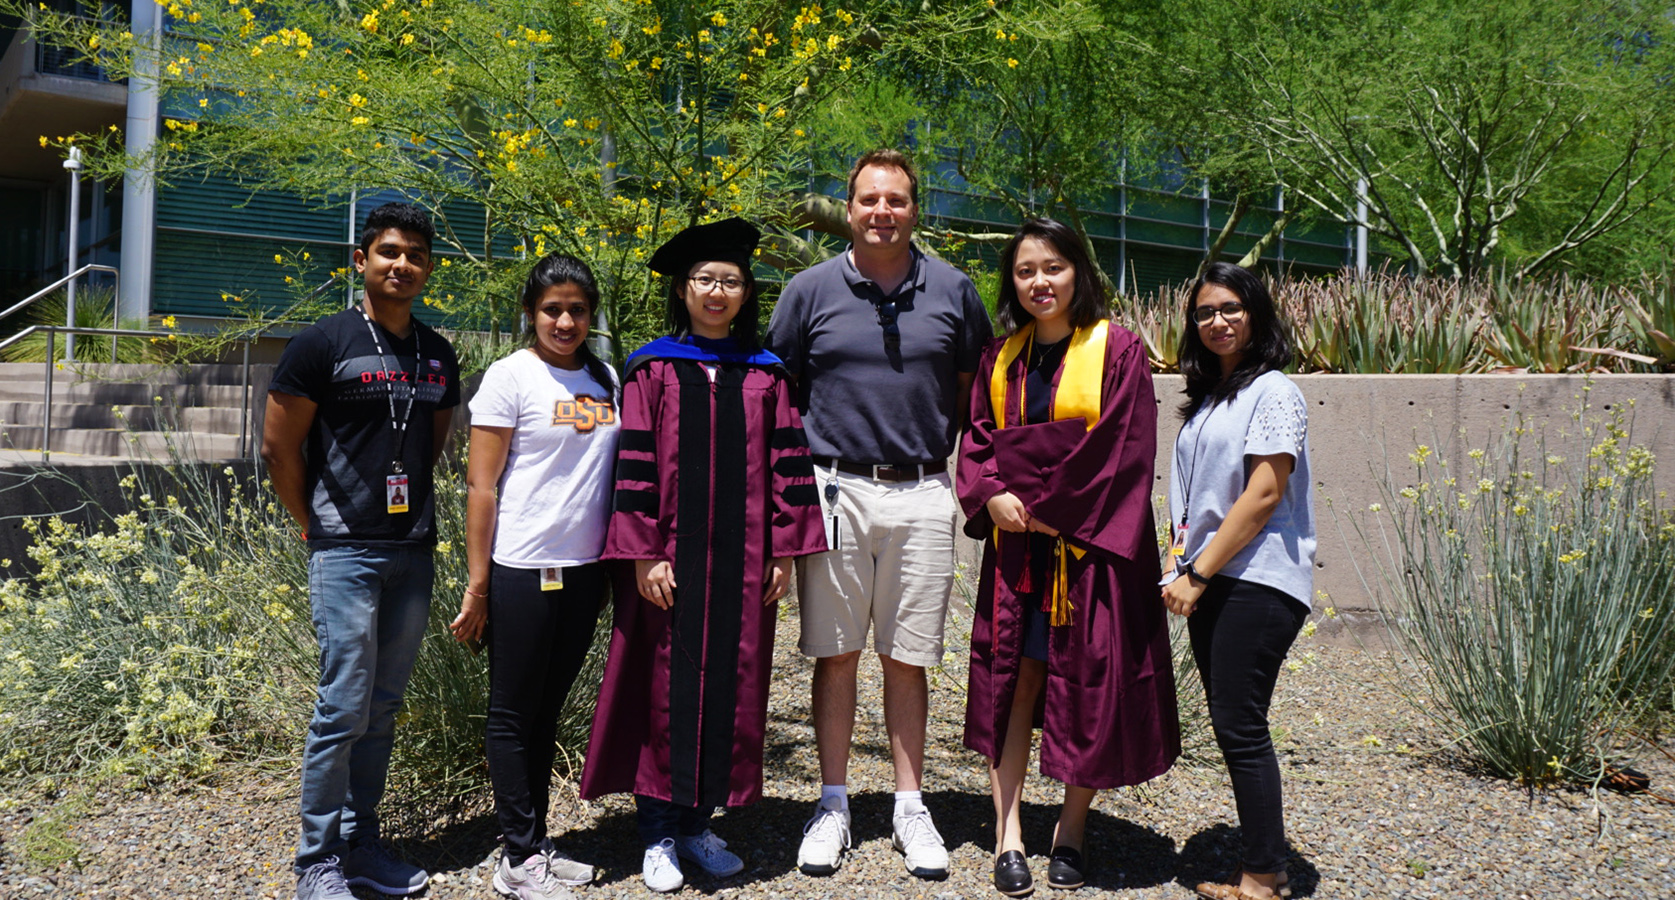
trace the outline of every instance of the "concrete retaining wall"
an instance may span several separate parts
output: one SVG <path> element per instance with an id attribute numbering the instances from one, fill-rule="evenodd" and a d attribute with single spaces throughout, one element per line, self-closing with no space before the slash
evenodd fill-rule
<path id="1" fill-rule="evenodd" d="M 1675 489 L 1675 376 L 1392 375 L 1376 376 L 1317 375 L 1294 378 L 1308 402 L 1312 473 L 1315 479 L 1318 552 L 1315 587 L 1329 596 L 1331 604 L 1352 616 L 1379 608 L 1356 569 L 1368 552 L 1349 519 L 1382 499 L 1380 483 L 1386 476 L 1400 486 L 1412 483 L 1416 468 L 1407 456 L 1420 444 L 1432 446 L 1456 473 L 1470 471 L 1469 449 L 1485 447 L 1519 418 L 1536 432 L 1528 440 L 1545 433 L 1551 445 L 1567 441 L 1566 464 L 1584 464 L 1574 416 L 1585 398 L 1593 418 L 1621 410 L 1632 429 L 1632 442 L 1651 448 L 1660 462 L 1655 479 L 1660 492 Z M 1166 493 L 1169 464 L 1181 420 L 1173 408 L 1183 396 L 1180 376 L 1158 376 L 1154 381 L 1160 405 L 1157 493 Z"/>
<path id="2" fill-rule="evenodd" d="M 1585 385 L 1590 409 L 1596 417 L 1622 410 L 1632 427 L 1632 441 L 1652 449 L 1660 462 L 1655 479 L 1660 492 L 1675 492 L 1675 376 L 1434 375 L 1313 375 L 1294 378 L 1308 402 L 1312 473 L 1315 479 L 1317 532 L 1316 608 L 1330 604 L 1343 614 L 1336 623 L 1322 623 L 1325 631 L 1368 623 L 1381 608 L 1377 593 L 1375 571 L 1367 566 L 1367 551 L 1350 520 L 1384 498 L 1379 484 L 1386 476 L 1399 487 L 1412 483 L 1416 468 L 1407 456 L 1422 444 L 1433 447 L 1457 471 L 1469 470 L 1468 450 L 1485 447 L 1520 415 L 1525 424 L 1558 440 L 1561 433 L 1575 434 L 1577 427 L 1572 417 L 1582 404 Z M 1174 442 L 1183 421 L 1176 410 L 1184 396 L 1181 376 L 1154 376 L 1159 415 L 1154 497 L 1166 497 Z M 980 544 L 961 537 L 958 556 L 975 584 Z M 1564 453 L 1570 463 L 1581 463 L 1580 453 Z M 1167 513 L 1159 507 L 1159 525 Z"/>
<path id="3" fill-rule="evenodd" d="M 1380 603 L 1356 569 L 1366 556 L 1349 518 L 1382 499 L 1380 480 L 1385 474 L 1400 485 L 1410 483 L 1415 469 L 1408 456 L 1419 443 L 1431 446 L 1458 471 L 1468 470 L 1467 450 L 1485 446 L 1518 415 L 1531 427 L 1556 435 L 1577 431 L 1572 416 L 1581 404 L 1586 385 L 1588 405 L 1598 415 L 1624 409 L 1633 427 L 1633 442 L 1652 448 L 1660 461 L 1655 483 L 1664 492 L 1675 490 L 1675 376 L 1540 376 L 1516 375 L 1428 376 L 1366 376 L 1322 375 L 1295 378 L 1308 402 L 1312 470 L 1316 481 L 1318 549 L 1316 586 L 1352 625 L 1376 613 Z M 90 496 L 116 513 L 124 506 L 116 482 L 131 470 L 126 465 L 47 471 L 5 470 L 0 488 L 0 559 L 13 559 L 12 574 L 19 574 L 25 556 L 19 517 L 49 513 L 76 513 Z M 1154 383 L 1159 405 L 1158 446 L 1154 495 L 1165 496 L 1174 441 L 1182 421 L 1175 410 L 1183 396 L 1179 376 L 1156 376 Z M 974 594 L 980 544 L 960 537 L 959 556 Z M 258 447 L 263 393 L 254 393 Z M 469 419 L 456 414 L 455 427 L 463 432 Z M 1568 451 L 1567 459 L 1580 465 L 1581 454 Z M 468 397 L 475 381 L 464 386 Z"/>

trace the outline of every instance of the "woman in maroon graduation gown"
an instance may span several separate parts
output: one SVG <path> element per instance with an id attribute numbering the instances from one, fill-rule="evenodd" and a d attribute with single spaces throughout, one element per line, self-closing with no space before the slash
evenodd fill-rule
<path id="1" fill-rule="evenodd" d="M 996 819 L 995 887 L 1018 897 L 1034 889 L 1021 838 L 1020 805 L 1033 727 L 1043 727 L 1040 771 L 1066 785 L 1047 874 L 1053 887 L 1072 890 L 1084 883 L 1083 833 L 1087 811 L 1097 790 L 1140 783 L 1165 772 L 1179 753 L 1179 730 L 1166 617 L 1157 596 L 1158 551 L 1150 498 L 1155 457 L 1155 403 L 1147 358 L 1139 338 L 1109 320 L 1104 295 L 1078 235 L 1050 218 L 1025 222 L 1003 252 L 998 318 L 1008 335 L 990 344 L 979 367 L 971 400 L 971 423 L 960 450 L 956 489 L 968 519 L 967 534 L 986 539 L 971 650 L 964 742 L 989 758 Z"/>
<path id="2" fill-rule="evenodd" d="M 777 602 L 789 585 L 789 558 L 826 550 L 812 465 L 789 383 L 778 360 L 757 345 L 757 288 L 749 270 L 759 232 L 740 218 L 685 229 L 657 251 L 648 265 L 671 279 L 668 310 L 674 332 L 629 356 L 624 379 L 614 501 L 603 558 L 634 561 L 619 577 L 611 646 L 579 790 L 583 799 L 627 791 L 635 793 L 647 887 L 672 891 L 685 883 L 679 860 L 688 860 L 710 875 L 733 875 L 744 866 L 706 826 L 715 806 L 744 806 L 761 798 L 764 738 Z"/>

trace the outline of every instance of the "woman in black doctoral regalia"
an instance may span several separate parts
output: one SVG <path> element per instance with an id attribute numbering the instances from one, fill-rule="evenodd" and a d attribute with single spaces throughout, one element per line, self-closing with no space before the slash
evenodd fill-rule
<path id="1" fill-rule="evenodd" d="M 668 309 L 673 332 L 630 355 L 624 380 L 615 497 L 604 558 L 634 562 L 619 575 L 612 641 L 579 792 L 585 798 L 632 790 L 636 797 L 647 887 L 659 891 L 677 890 L 685 881 L 679 860 L 689 860 L 710 875 L 734 875 L 744 864 L 706 827 L 715 806 L 746 806 L 761 798 L 763 749 L 777 602 L 789 584 L 790 558 L 826 550 L 812 465 L 789 382 L 778 360 L 757 342 L 758 290 L 749 268 L 759 232 L 738 218 L 684 229 L 656 252 L 648 265 L 671 280 Z"/>

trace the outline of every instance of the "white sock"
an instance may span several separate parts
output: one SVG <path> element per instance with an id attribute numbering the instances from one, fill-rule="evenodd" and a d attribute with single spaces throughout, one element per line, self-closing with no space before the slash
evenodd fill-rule
<path id="1" fill-rule="evenodd" d="M 909 813 L 916 812 L 923 809 L 922 800 L 922 792 L 918 790 L 895 792 L 895 810 L 894 815 L 898 816 Z"/>
<path id="2" fill-rule="evenodd" d="M 823 806 L 828 798 L 837 798 L 837 809 L 848 811 L 847 790 L 847 785 L 828 785 L 822 784 L 820 801 Z"/>

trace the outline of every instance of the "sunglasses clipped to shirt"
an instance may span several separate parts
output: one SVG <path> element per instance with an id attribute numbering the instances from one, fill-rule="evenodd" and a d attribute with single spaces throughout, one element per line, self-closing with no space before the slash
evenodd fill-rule
<path id="1" fill-rule="evenodd" d="M 898 322 L 898 308 L 895 300 L 886 300 L 875 304 L 878 320 L 883 329 L 884 338 L 887 347 L 899 347 L 901 339 L 900 328 Z"/>

